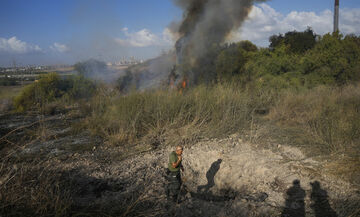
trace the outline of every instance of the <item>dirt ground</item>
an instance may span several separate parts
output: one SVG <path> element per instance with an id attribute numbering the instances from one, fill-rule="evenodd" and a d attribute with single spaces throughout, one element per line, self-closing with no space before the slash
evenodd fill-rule
<path id="1" fill-rule="evenodd" d="M 236 134 L 224 139 L 205 139 L 195 144 L 188 144 L 184 146 L 183 163 L 185 170 L 182 174 L 183 183 L 177 204 L 166 199 L 165 188 L 167 184 L 166 171 L 168 155 L 175 147 L 165 147 L 153 149 L 146 146 L 139 148 L 133 147 L 134 153 L 129 156 L 129 151 L 119 147 L 108 147 L 99 140 L 95 140 L 85 133 L 69 134 L 69 123 L 64 116 L 59 115 L 54 117 L 58 124 L 53 124 L 57 129 L 47 129 L 47 133 L 52 135 L 43 140 L 39 140 L 20 149 L 19 155 L 39 154 L 46 155 L 52 170 L 61 171 L 63 179 L 67 179 L 71 184 L 73 204 L 78 209 L 97 210 L 95 216 L 181 216 L 185 217 L 198 216 L 295 216 L 299 217 L 306 216 L 311 217 L 328 216 L 360 216 L 356 206 L 360 204 L 360 191 L 354 186 L 338 178 L 325 173 L 321 162 L 313 158 L 307 158 L 299 149 L 289 146 L 275 145 L 270 148 L 265 147 L 260 144 L 252 144 L 241 140 L 241 135 Z M 13 128 L 33 121 L 2 116 L 1 126 L 4 132 L 10 119 Z"/>

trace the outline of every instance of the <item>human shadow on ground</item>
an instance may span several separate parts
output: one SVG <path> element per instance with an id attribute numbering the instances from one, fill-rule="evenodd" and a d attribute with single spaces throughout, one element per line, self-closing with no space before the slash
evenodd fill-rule
<path id="1" fill-rule="evenodd" d="M 219 202 L 223 202 L 233 200 L 236 198 L 240 198 L 249 201 L 257 202 L 261 202 L 265 201 L 268 196 L 265 192 L 261 192 L 250 194 L 246 192 L 240 192 L 233 189 L 232 188 L 220 189 L 219 194 L 220 195 L 215 195 L 209 190 L 214 186 L 215 186 L 214 178 L 216 174 L 219 170 L 222 159 L 218 159 L 217 161 L 213 162 L 206 174 L 207 182 L 209 182 L 205 185 L 201 185 L 197 187 L 197 192 L 193 192 L 189 191 L 192 197 L 206 201 Z"/>
<path id="2" fill-rule="evenodd" d="M 285 207 L 282 212 L 281 217 L 305 217 L 305 204 L 304 199 L 306 194 L 304 189 L 302 187 L 301 189 L 300 181 L 296 179 L 296 180 L 293 181 L 293 186 L 289 188 L 286 192 L 286 196 Z"/>
<path id="3" fill-rule="evenodd" d="M 206 185 L 198 186 L 197 191 L 197 193 L 204 192 L 209 192 L 210 188 L 214 186 L 215 186 L 214 178 L 217 172 L 219 171 L 221 162 L 222 162 L 222 159 L 218 159 L 217 161 L 213 162 L 211 166 L 207 172 L 206 175 L 207 181 L 208 183 Z"/>
<path id="4" fill-rule="evenodd" d="M 329 203 L 327 191 L 321 188 L 320 183 L 321 182 L 315 181 L 311 183 L 310 183 L 312 188 L 312 192 L 310 197 L 312 202 L 311 208 L 314 210 L 315 214 L 316 217 L 337 217 L 337 216 L 336 212 L 332 209 Z"/>
<path id="5" fill-rule="evenodd" d="M 201 185 L 197 187 L 197 192 L 190 192 L 192 197 L 208 201 L 218 202 L 231 200 L 235 198 L 237 194 L 238 193 L 230 189 L 226 190 L 222 190 L 222 194 L 221 195 L 217 195 L 211 194 L 213 193 L 209 191 L 215 184 L 214 178 L 216 174 L 219 171 L 220 167 L 221 162 L 222 164 L 222 159 L 218 159 L 218 160 L 212 163 L 210 167 L 206 173 L 207 183 L 206 185 Z"/>

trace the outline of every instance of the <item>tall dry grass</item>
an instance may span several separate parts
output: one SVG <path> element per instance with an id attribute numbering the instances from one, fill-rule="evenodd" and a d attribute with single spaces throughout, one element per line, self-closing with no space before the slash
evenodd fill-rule
<path id="1" fill-rule="evenodd" d="M 107 139 L 110 144 L 117 145 L 123 145 L 145 141 L 156 144 L 167 142 L 185 143 L 205 137 L 222 137 L 232 133 L 237 132 L 248 127 L 252 111 L 255 104 L 249 95 L 239 90 L 228 86 L 219 85 L 211 87 L 200 86 L 189 90 L 182 94 L 174 91 L 134 92 L 124 96 L 101 97 L 101 100 L 96 100 L 92 103 L 90 111 L 91 115 L 87 119 L 86 125 L 91 129 L 94 134 L 99 135 Z"/>
<path id="2" fill-rule="evenodd" d="M 66 216 L 70 215 L 71 205 L 72 205 L 71 192 L 67 187 L 68 183 L 64 183 L 61 177 L 61 173 L 51 169 L 52 167 L 51 163 L 45 161 L 34 157 L 33 159 L 26 161 L 21 161 L 17 160 L 13 157 L 3 157 L 0 163 L 0 215 L 7 216 Z"/>
<path id="3" fill-rule="evenodd" d="M 311 90 L 307 90 L 300 93 L 296 93 L 289 91 L 285 93 L 279 99 L 275 106 L 271 110 L 269 117 L 288 125 L 294 125 L 305 128 L 315 136 L 322 141 L 325 148 L 332 152 L 346 149 L 360 142 L 360 86 L 348 86 L 340 88 L 321 87 Z"/>
<path id="4" fill-rule="evenodd" d="M 298 93 L 291 91 L 284 92 L 270 112 L 269 118 L 277 121 L 285 127 L 289 126 L 305 130 L 313 137 L 312 139 L 317 141 L 317 145 L 316 149 L 322 152 L 318 154 L 326 155 L 331 160 L 327 168 L 337 175 L 346 176 L 355 182 L 360 176 L 360 86 L 356 85 L 351 85 L 343 87 L 326 87 L 324 86 Z M 308 152 L 316 147 L 307 146 Z M 360 181 L 356 182 L 360 185 Z"/>
<path id="5" fill-rule="evenodd" d="M 267 135 L 271 137 L 294 137 L 294 145 L 298 141 L 306 141 L 302 137 L 306 137 L 307 145 L 302 145 L 306 152 L 315 155 L 321 155 L 331 159 L 332 164 L 328 165 L 330 171 L 351 179 L 359 177 L 360 171 L 360 86 L 352 85 L 340 87 L 321 86 L 313 89 L 305 89 L 299 90 L 285 89 L 276 91 L 256 86 L 245 89 L 233 84 L 218 84 L 213 86 L 201 86 L 190 89 L 181 94 L 175 91 L 133 92 L 127 95 L 100 94 L 90 103 L 87 109 L 88 113 L 85 124 L 94 134 L 102 136 L 109 144 L 117 146 L 127 146 L 133 144 L 145 144 L 153 146 L 172 144 L 191 144 L 203 138 L 214 138 L 225 137 L 233 133 L 250 132 L 256 124 L 263 123 L 263 127 L 270 126 L 274 123 L 284 129 L 291 129 L 299 134 L 295 135 L 286 135 L 290 130 L 277 132 Z M 257 110 L 267 110 L 271 110 L 267 116 L 268 122 L 258 115 L 253 117 Z M 305 136 L 297 132 L 307 132 Z M 280 132 L 284 135 L 275 135 Z"/>
<path id="6" fill-rule="evenodd" d="M 318 147 L 331 161 L 326 164 L 326 169 L 351 180 L 355 183 L 359 179 L 360 169 L 360 86 L 348 86 L 340 88 L 320 87 L 315 89 L 298 91 L 284 90 L 280 92 L 254 87 L 246 89 L 239 88 L 235 85 L 216 85 L 209 87 L 201 86 L 188 90 L 181 94 L 175 91 L 133 92 L 127 95 L 120 95 L 105 88 L 100 88 L 95 96 L 90 101 L 81 101 L 79 105 L 83 114 L 85 127 L 95 135 L 102 136 L 110 145 L 123 146 L 140 143 L 154 146 L 170 144 L 192 143 L 202 138 L 224 137 L 232 133 L 250 131 L 253 125 L 254 115 L 258 109 L 262 110 L 271 109 L 267 116 L 271 123 L 276 122 L 285 128 L 290 127 L 306 131 L 314 137 L 309 139 L 317 140 Z M 68 216 L 77 212 L 72 203 L 72 188 L 69 183 L 64 182 L 61 171 L 52 170 L 53 164 L 41 158 L 35 158 L 28 161 L 21 159 L 0 156 L 0 213 L 6 216 Z M 347 213 L 354 208 L 344 208 Z M 305 148 L 312 150 L 311 145 Z M 97 216 L 95 213 L 87 216 Z M 353 213 L 359 213 L 356 209 Z M 135 199 L 134 208 L 137 203 Z M 36 134 L 41 135 L 40 131 Z"/>

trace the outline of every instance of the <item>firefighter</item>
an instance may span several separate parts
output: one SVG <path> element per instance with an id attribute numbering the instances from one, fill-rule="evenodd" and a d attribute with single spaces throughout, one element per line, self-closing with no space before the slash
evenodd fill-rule
<path id="1" fill-rule="evenodd" d="M 185 170 L 184 169 L 182 165 L 182 159 L 183 147 L 178 145 L 175 150 L 175 151 L 171 152 L 169 156 L 169 160 L 167 172 L 168 174 L 168 180 L 167 193 L 168 199 L 172 199 L 176 203 L 178 199 L 178 195 L 180 192 L 180 188 L 182 183 L 181 181 L 180 168 L 183 172 Z"/>

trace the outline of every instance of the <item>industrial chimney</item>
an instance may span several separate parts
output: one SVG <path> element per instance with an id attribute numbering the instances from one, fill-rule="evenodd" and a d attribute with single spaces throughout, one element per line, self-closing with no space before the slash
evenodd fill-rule
<path id="1" fill-rule="evenodd" d="M 334 30 L 332 31 L 336 32 L 339 31 L 339 0 L 335 0 L 335 4 L 334 15 Z"/>

